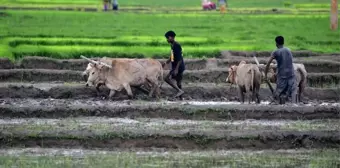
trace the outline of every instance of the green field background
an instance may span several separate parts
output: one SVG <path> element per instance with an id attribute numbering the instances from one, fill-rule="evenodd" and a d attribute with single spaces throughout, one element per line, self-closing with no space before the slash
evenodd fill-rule
<path id="1" fill-rule="evenodd" d="M 239 10 L 260 9 L 270 7 L 285 8 L 284 4 L 294 4 L 295 8 L 299 6 L 312 11 L 306 13 L 296 13 L 292 12 L 257 14 L 247 13 L 241 14 L 230 12 L 222 16 L 218 11 L 202 12 L 177 12 L 169 13 L 161 10 L 156 12 L 131 11 L 107 12 L 55 11 L 51 10 L 3 10 L 0 14 L 0 57 L 6 57 L 13 59 L 34 55 L 58 58 L 79 58 L 80 55 L 95 56 L 126 57 L 150 57 L 163 58 L 168 57 L 170 49 L 164 38 L 164 33 L 168 30 L 174 30 L 177 34 L 177 40 L 182 44 L 184 57 L 216 57 L 224 50 L 267 51 L 275 49 L 274 37 L 282 34 L 286 39 L 286 45 L 293 50 L 308 50 L 323 53 L 333 53 L 340 52 L 340 31 L 331 31 L 329 27 L 329 13 L 313 11 L 320 8 L 329 9 L 329 1 L 321 0 L 306 0 L 288 1 L 262 0 L 250 1 L 244 0 L 228 1 L 231 7 L 240 8 Z M 171 7 L 199 7 L 201 1 L 183 0 L 161 1 L 152 0 L 134 1 L 119 1 L 121 6 Z M 47 1 L 37 0 L 0 0 L 2 5 L 10 5 L 24 6 L 32 4 L 43 5 L 47 4 L 58 5 L 101 5 L 102 1 L 86 0 L 76 0 L 72 1 L 62 0 Z"/>
<path id="2" fill-rule="evenodd" d="M 228 0 L 229 6 L 234 7 L 282 7 L 286 4 L 295 4 L 302 5 L 300 4 L 306 5 L 310 7 L 329 7 L 330 0 L 290 0 L 292 1 L 286 0 Z M 153 7 L 151 6 L 158 7 L 191 7 L 200 6 L 202 0 L 127 0 L 122 0 L 118 1 L 121 6 L 144 6 Z M 77 5 L 95 5 L 103 3 L 101 0 L 0 0 L 0 3 L 6 5 L 13 4 L 11 5 L 18 4 L 28 4 L 49 5 L 70 5 L 68 4 Z M 217 1 L 213 0 L 213 2 L 217 3 Z"/>

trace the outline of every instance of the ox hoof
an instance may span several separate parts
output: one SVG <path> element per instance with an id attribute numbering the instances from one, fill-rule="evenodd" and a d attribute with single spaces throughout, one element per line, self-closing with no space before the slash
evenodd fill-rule
<path id="1" fill-rule="evenodd" d="M 184 94 L 184 90 L 183 92 L 182 90 L 178 92 L 174 97 L 175 98 L 182 96 Z"/>
<path id="2" fill-rule="evenodd" d="M 87 87 L 90 85 L 86 84 L 86 88 Z"/>

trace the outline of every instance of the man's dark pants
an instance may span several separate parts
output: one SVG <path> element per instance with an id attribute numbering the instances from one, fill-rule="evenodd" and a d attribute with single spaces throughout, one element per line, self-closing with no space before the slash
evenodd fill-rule
<path id="1" fill-rule="evenodd" d="M 291 76 L 293 77 L 285 78 L 278 77 L 277 80 L 276 85 L 277 83 L 276 89 L 274 94 L 275 98 L 275 99 L 280 101 L 280 104 L 283 104 L 282 101 L 285 101 L 287 97 L 291 98 L 292 103 L 296 103 L 297 96 L 296 98 L 297 93 L 297 89 L 295 76 Z"/>

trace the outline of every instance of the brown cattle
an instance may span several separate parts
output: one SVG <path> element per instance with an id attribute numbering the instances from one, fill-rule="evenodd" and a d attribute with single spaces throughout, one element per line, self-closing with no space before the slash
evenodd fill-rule
<path id="1" fill-rule="evenodd" d="M 295 78 L 296 76 L 296 81 L 298 88 L 297 99 L 295 99 L 299 102 L 301 102 L 302 93 L 303 93 L 305 88 L 307 85 L 307 72 L 304 65 L 300 63 L 293 63 Z M 272 83 L 276 83 L 276 71 L 275 73 L 276 68 L 275 66 L 270 68 L 268 74 L 268 78 Z"/>
<path id="2" fill-rule="evenodd" d="M 146 82 L 144 86 L 146 85 L 147 86 L 151 89 L 149 93 L 150 98 L 156 90 L 156 97 L 158 98 L 160 93 L 159 89 L 163 82 L 163 69 L 161 64 L 159 61 L 152 59 L 135 59 L 115 58 L 110 58 L 104 57 L 99 60 L 99 62 L 110 63 L 114 60 L 126 61 L 131 62 L 136 62 L 142 66 L 144 71 L 146 72 Z M 86 79 L 89 74 L 89 73 L 93 66 L 93 63 L 89 63 L 86 69 L 83 73 L 84 78 Z M 141 90 L 145 93 L 149 92 L 137 86 L 136 88 Z M 97 86 L 97 90 L 99 93 L 99 89 Z M 101 84 L 97 85 L 100 86 L 100 85 Z"/>
<path id="3" fill-rule="evenodd" d="M 256 103 L 260 103 L 259 95 L 259 91 L 261 83 L 261 73 L 257 65 L 251 64 L 246 64 L 246 62 L 245 61 L 241 61 L 238 66 L 234 65 L 229 68 L 229 75 L 226 81 L 238 85 L 239 95 L 240 93 L 241 102 L 244 103 L 244 93 L 246 93 L 248 98 L 249 104 L 252 99 L 253 102 L 256 98 Z"/>
<path id="4" fill-rule="evenodd" d="M 120 91 L 123 89 L 125 89 L 131 99 L 134 96 L 131 90 L 131 86 L 138 87 L 146 83 L 147 80 L 145 68 L 139 64 L 136 60 L 132 59 L 128 60 L 118 59 L 112 61 L 111 65 L 105 64 L 101 62 L 92 62 L 91 67 L 89 71 L 89 75 L 86 86 L 95 86 L 103 84 L 110 89 L 109 99 L 113 97 L 116 91 Z M 147 82 L 152 82 L 151 80 Z"/>

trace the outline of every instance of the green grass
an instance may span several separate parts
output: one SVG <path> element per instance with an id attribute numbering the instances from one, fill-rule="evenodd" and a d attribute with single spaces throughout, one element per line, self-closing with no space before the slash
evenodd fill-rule
<path id="1" fill-rule="evenodd" d="M 213 167 L 229 167 L 234 168 L 238 167 L 261 168 L 266 167 L 275 168 L 296 167 L 325 168 L 336 167 L 340 165 L 339 155 L 339 151 L 335 150 L 315 150 L 315 151 L 303 153 L 289 153 L 271 152 L 255 153 L 251 152 L 247 153 L 232 153 L 225 155 L 221 155 L 214 152 L 190 152 L 190 154 L 186 154 L 181 152 L 170 152 L 164 155 L 160 154 L 138 154 L 134 152 L 120 152 L 116 154 L 108 154 L 86 155 L 81 157 L 73 156 L 34 156 L 24 155 L 14 156 L 8 155 L 0 156 L 0 165 L 4 168 L 18 167 L 35 168 L 43 168 L 52 167 L 61 168 L 78 167 L 89 168 L 96 167 L 100 168 L 109 167 L 115 167 L 119 168 L 124 167 L 159 167 L 163 168 L 180 167 L 194 167 L 198 168 Z"/>
<path id="2" fill-rule="evenodd" d="M 271 50 L 275 48 L 274 37 L 278 35 L 286 36 L 286 45 L 293 50 L 308 50 L 325 53 L 340 52 L 340 31 L 329 31 L 329 15 L 315 15 L 311 14 L 301 15 L 278 14 L 256 15 L 242 15 L 232 14 L 223 16 L 213 13 L 209 14 L 189 13 L 167 14 L 162 13 L 146 14 L 122 13 L 98 13 L 76 12 L 28 11 L 6 11 L 3 17 L 0 17 L 0 40 L 0 57 L 20 58 L 25 55 L 38 55 L 59 58 L 77 58 L 80 54 L 117 57 L 167 57 L 170 49 L 163 35 L 169 29 L 176 31 L 178 35 L 177 39 L 182 45 L 185 57 L 215 57 L 219 50 L 244 50 L 248 51 L 261 50 Z"/>
<path id="3" fill-rule="evenodd" d="M 297 121 L 286 121 L 275 123 L 268 121 L 262 121 L 262 123 L 254 121 L 243 122 L 239 121 L 232 122 L 230 121 L 208 121 L 204 120 L 200 121 L 182 120 L 178 121 L 174 120 L 160 119 L 138 118 L 129 121 L 133 123 L 124 123 L 124 121 L 115 120 L 111 121 L 104 118 L 92 117 L 88 118 L 70 118 L 55 120 L 42 119 L 38 121 L 32 120 L 26 121 L 19 124 L 11 124 L 4 126 L 3 130 L 10 130 L 14 132 L 26 130 L 28 132 L 39 135 L 39 133 L 51 131 L 60 132 L 70 131 L 89 130 L 92 132 L 112 133 L 113 129 L 129 131 L 137 129 L 143 130 L 170 131 L 168 130 L 178 131 L 190 129 L 197 129 L 202 131 L 223 130 L 227 130 L 231 131 L 236 130 L 255 130 L 259 131 L 264 130 L 288 130 L 295 131 L 336 130 L 340 130 L 340 125 L 339 120 L 332 119 Z M 39 123 L 44 123 L 43 125 L 39 125 Z M 116 123 L 114 125 L 110 122 Z M 139 103 L 143 104 L 143 101 Z"/>
<path id="4" fill-rule="evenodd" d="M 275 8 L 285 7 L 285 4 L 288 3 L 292 4 L 294 7 L 294 4 L 316 4 L 316 6 L 325 7 L 327 6 L 323 4 L 328 4 L 331 2 L 327 0 L 269 0 L 239 0 L 235 1 L 228 1 L 229 6 L 233 8 L 248 7 L 277 7 Z M 160 7 L 181 7 L 179 8 L 188 7 L 200 7 L 201 1 L 199 0 L 173 0 L 169 1 L 149 0 L 142 0 L 144 1 L 136 0 L 131 0 L 129 1 L 119 1 L 119 3 L 122 7 L 127 6 L 137 6 Z M 80 6 L 85 5 L 93 5 L 93 6 L 102 4 L 102 0 L 71 0 L 73 1 L 65 0 L 0 0 L 0 4 L 7 5 L 15 5 L 20 6 L 29 4 L 42 5 L 76 5 Z"/>

